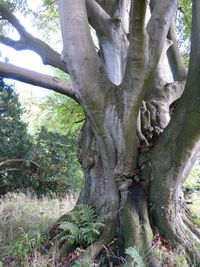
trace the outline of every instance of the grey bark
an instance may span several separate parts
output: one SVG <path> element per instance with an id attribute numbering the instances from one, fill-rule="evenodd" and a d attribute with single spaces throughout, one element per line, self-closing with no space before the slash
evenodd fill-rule
<path id="1" fill-rule="evenodd" d="M 191 169 L 197 157 L 197 152 L 199 149 L 200 132 L 199 123 L 199 104 L 196 103 L 199 101 L 199 67 L 197 62 L 199 62 L 199 44 L 200 38 L 199 29 L 200 23 L 199 16 L 197 15 L 200 10 L 200 5 L 198 1 L 193 1 L 193 19 L 192 46 L 189 70 L 186 87 L 176 110 L 167 128 L 159 140 L 154 151 L 152 162 L 152 173 L 151 177 L 152 181 L 150 199 L 152 211 L 156 221 L 163 233 L 168 235 L 173 241 L 174 235 L 179 243 L 182 238 L 182 244 L 189 253 L 195 253 L 195 247 L 192 247 L 188 238 L 188 234 L 194 243 L 199 243 L 198 237 L 193 234 L 193 231 L 185 225 L 181 215 L 182 210 L 180 196 L 181 188 Z M 183 238 L 182 233 L 187 233 L 185 238 Z M 196 257 L 199 261 L 198 253 L 196 251 Z M 157 164 L 159 160 L 160 164 L 158 166 Z M 162 221 L 161 217 L 165 218 Z"/>
<path id="2" fill-rule="evenodd" d="M 177 81 L 181 81 L 186 79 L 187 75 L 187 70 L 183 62 L 180 51 L 178 45 L 177 37 L 176 32 L 174 21 L 173 20 L 168 34 L 168 38 L 173 42 L 173 45 L 168 49 L 167 54 L 167 55 L 174 80 Z"/>
<path id="3" fill-rule="evenodd" d="M 63 46 L 62 60 L 57 62 L 53 59 L 55 65 L 61 69 L 66 67 L 72 79 L 73 89 L 62 82 L 54 89 L 73 98 L 82 105 L 85 113 L 86 119 L 79 137 L 79 160 L 83 168 L 85 183 L 79 198 L 79 202 L 93 205 L 99 214 L 107 215 L 106 225 L 102 234 L 97 242 L 87 248 L 83 257 L 90 255 L 94 259 L 101 249 L 116 235 L 123 240 L 123 247 L 138 245 L 147 253 L 151 247 L 152 233 L 148 207 L 150 202 L 151 219 L 172 242 L 181 242 L 180 237 L 184 230 L 196 242 L 200 241 L 195 235 L 195 230 L 185 225 L 182 219 L 181 201 L 179 197 L 181 187 L 196 158 L 196 150 L 199 146 L 200 135 L 199 122 L 199 63 L 200 23 L 198 13 L 200 9 L 199 1 L 193 1 L 193 28 L 191 58 L 187 81 L 185 86 L 186 71 L 182 63 L 176 44 L 176 39 L 172 27 L 169 33 L 173 16 L 178 4 L 178 0 L 169 0 L 151 1 L 154 5 L 150 19 L 146 27 L 145 21 L 148 4 L 147 0 L 135 1 L 121 0 L 117 1 L 91 0 L 57 0 L 58 10 L 62 34 Z M 48 81 L 38 77 L 34 80 L 32 73 L 26 75 L 27 79 L 21 74 L 18 68 L 15 74 L 11 72 L 6 76 L 53 88 L 52 79 Z M 167 50 L 171 44 L 168 54 L 171 59 L 171 67 L 175 81 L 171 83 L 167 83 L 163 74 L 163 60 Z M 100 50 L 98 55 L 90 33 L 89 22 L 96 31 Z M 195 249 L 190 246 L 186 237 L 183 244 L 188 251 L 195 254 Z M 149 266 L 160 266 L 154 257 L 150 254 L 149 261 Z M 37 53 L 41 54 L 45 51 L 34 41 L 34 47 L 39 47 Z M 21 34 L 22 38 L 18 43 L 11 45 L 20 46 L 27 33 Z M 5 74 L 7 65 L 0 64 L 2 68 L 1 73 Z M 13 22 L 14 26 L 23 33 L 18 22 Z M 16 20 L 8 13 L 7 20 Z M 10 40 L 3 38 L 8 45 Z M 167 34 L 173 43 L 167 39 Z M 171 56 L 175 55 L 173 62 Z"/>

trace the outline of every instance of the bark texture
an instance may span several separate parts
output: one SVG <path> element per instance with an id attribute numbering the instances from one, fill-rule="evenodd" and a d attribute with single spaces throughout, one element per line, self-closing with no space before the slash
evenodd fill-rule
<path id="1" fill-rule="evenodd" d="M 200 258 L 196 249 L 200 242 L 200 233 L 190 222 L 185 214 L 184 203 L 181 192 L 181 188 L 196 159 L 200 144 L 199 90 L 200 78 L 199 74 L 200 48 L 200 1 L 193 0 L 192 46 L 189 71 L 184 66 L 178 46 L 173 19 L 179 0 L 146 1 L 128 0 L 109 1 L 99 0 L 57 0 L 58 11 L 63 41 L 63 51 L 61 56 L 46 44 L 30 35 L 13 15 L 0 4 L 0 15 L 7 20 L 19 31 L 20 41 L 14 41 L 2 36 L 0 41 L 17 49 L 29 48 L 40 54 L 44 62 L 69 73 L 72 79 L 73 87 L 67 82 L 28 71 L 23 73 L 22 69 L 0 62 L 0 72 L 3 77 L 9 77 L 55 90 L 74 99 L 83 107 L 86 119 L 79 136 L 79 146 L 78 157 L 84 173 L 84 184 L 78 202 L 94 206 L 98 214 L 106 216 L 105 226 L 98 240 L 87 248 L 81 257 L 85 258 L 90 257 L 94 260 L 115 236 L 114 248 L 120 247 L 120 253 L 129 247 L 136 247 L 143 252 L 148 266 L 161 266 L 152 249 L 153 227 L 158 227 L 162 234 L 175 246 L 179 245 L 189 254 L 196 264 L 200 264 Z M 173 78 L 172 82 L 167 81 L 164 65 L 167 54 Z M 89 23 L 96 32 L 98 43 L 98 52 L 90 32 Z M 64 244 L 61 249 L 63 255 L 70 251 L 69 245 Z M 127 257 L 128 264 L 133 267 L 134 259 Z M 147 10 L 151 10 L 149 17 Z"/>

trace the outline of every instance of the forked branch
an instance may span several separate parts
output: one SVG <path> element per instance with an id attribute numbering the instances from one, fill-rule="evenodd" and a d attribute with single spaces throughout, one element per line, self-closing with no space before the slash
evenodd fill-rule
<path id="1" fill-rule="evenodd" d="M 173 20 L 169 30 L 168 37 L 172 42 L 173 40 L 173 45 L 169 47 L 168 51 L 167 52 L 167 56 L 169 61 L 170 69 L 171 69 L 174 80 L 175 81 L 181 81 L 186 79 L 187 75 L 187 70 L 184 64 L 178 44 L 177 39 L 175 25 Z"/>
<path id="2" fill-rule="evenodd" d="M 67 63 L 69 71 L 73 81 L 74 87 L 77 93 L 84 102 L 87 98 L 87 102 L 93 102 L 97 103 L 96 101 L 100 102 L 99 89 L 99 83 L 105 78 L 104 69 L 102 64 L 97 53 L 91 36 L 86 9 L 85 1 L 81 0 L 57 0 L 58 10 L 59 15 L 62 34 L 63 44 L 63 60 Z"/>
<path id="3" fill-rule="evenodd" d="M 44 64 L 53 66 L 65 72 L 67 72 L 67 67 L 65 63 L 61 60 L 60 55 L 47 44 L 41 40 L 33 36 L 28 32 L 26 30 L 24 27 L 14 15 L 10 12 L 1 4 L 0 5 L 0 14 L 1 18 L 7 20 L 18 32 L 20 36 L 20 40 L 15 41 L 11 39 L 4 36 L 0 36 L 0 42 L 13 48 L 17 50 L 21 50 L 28 49 L 33 51 L 40 55 Z"/>
<path id="4" fill-rule="evenodd" d="M 127 63 L 127 67 L 125 75 L 125 82 L 128 81 L 129 85 L 129 87 L 132 87 L 135 83 L 139 76 L 143 79 L 143 77 L 139 74 L 144 73 L 145 65 L 147 60 L 146 59 L 147 54 L 145 52 L 147 44 L 147 36 L 145 26 L 146 11 L 147 5 L 147 0 L 141 0 L 139 1 L 136 0 L 132 1 L 131 11 L 130 34 L 130 41 L 128 55 Z"/>
<path id="5" fill-rule="evenodd" d="M 88 19 L 92 27 L 100 34 L 109 37 L 110 33 L 110 28 L 111 18 L 101 6 L 94 0 L 86 0 L 86 5 L 88 17 Z"/>
<path id="6" fill-rule="evenodd" d="M 151 67 L 154 68 L 158 62 L 166 39 L 169 28 L 171 24 L 174 13 L 178 6 L 179 0 L 162 0 L 158 1 L 155 1 L 155 5 L 153 9 L 152 14 L 147 26 L 147 30 L 148 32 L 150 41 L 149 42 L 149 50 L 151 62 L 150 63 Z"/>

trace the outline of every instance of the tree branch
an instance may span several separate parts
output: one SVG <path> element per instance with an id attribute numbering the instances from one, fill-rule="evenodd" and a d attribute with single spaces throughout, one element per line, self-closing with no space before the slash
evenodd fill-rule
<path id="1" fill-rule="evenodd" d="M 168 39 L 172 40 L 173 41 L 173 45 L 168 48 L 167 54 L 170 66 L 174 80 L 175 81 L 181 81 L 186 79 L 187 75 L 187 70 L 184 64 L 178 45 L 174 22 L 173 20 L 168 33 Z"/>
<path id="2" fill-rule="evenodd" d="M 118 20 L 121 24 L 121 26 L 125 34 L 128 34 L 129 32 L 129 17 L 131 2 L 130 0 L 117 0 L 119 1 L 113 0 L 106 1 L 102 0 L 96 0 L 106 13 L 110 16 L 113 21 L 117 21 Z"/>
<path id="3" fill-rule="evenodd" d="M 200 58 L 200 0 L 193 0 L 192 15 L 192 25 L 191 48 L 190 61 L 185 90 L 173 114 L 169 124 L 166 128 L 164 132 L 159 138 L 154 149 L 153 155 L 153 159 L 160 162 L 160 159 L 164 159 L 165 163 L 158 166 L 162 166 L 162 169 L 159 168 L 159 173 L 162 173 L 162 177 L 167 180 L 168 178 L 167 184 L 175 183 L 174 190 L 179 190 L 185 180 L 188 176 L 188 172 L 191 170 L 191 166 L 197 158 L 200 145 L 200 104 L 199 106 L 200 92 L 199 88 L 200 80 L 200 64 L 199 66 Z M 159 184 L 160 175 L 159 174 L 153 179 L 153 184 Z M 155 164 L 153 162 L 154 174 L 156 173 Z M 165 180 L 161 184 L 166 185 Z M 172 174 L 169 177 L 169 172 Z M 165 176 L 166 172 L 168 176 Z"/>
<path id="4" fill-rule="evenodd" d="M 131 5 L 131 1 L 129 0 L 119 0 L 118 6 L 115 12 L 114 16 L 116 19 L 119 18 L 121 22 L 121 26 L 126 35 L 129 34 L 129 29 L 130 15 Z"/>
<path id="5" fill-rule="evenodd" d="M 0 13 L 1 17 L 11 23 L 13 27 L 17 30 L 20 36 L 20 40 L 16 41 L 6 37 L 0 36 L 0 42 L 7 45 L 12 47 L 17 50 L 21 50 L 28 49 L 33 51 L 40 55 L 44 64 L 47 64 L 55 67 L 65 72 L 67 72 L 67 67 L 65 63 L 61 60 L 60 54 L 55 51 L 48 45 L 46 43 L 35 37 L 34 37 L 28 32 L 26 30 L 16 17 L 11 13 L 1 4 L 0 5 Z"/>
<path id="6" fill-rule="evenodd" d="M 141 0 L 139 1 L 135 0 L 132 2 L 131 11 L 130 34 L 130 41 L 128 54 L 127 65 L 124 81 L 129 83 L 129 88 L 132 88 L 133 84 L 136 86 L 136 81 L 139 85 L 141 78 L 143 81 L 143 76 L 139 75 L 144 72 L 145 67 L 147 60 L 146 61 L 147 52 L 146 54 L 147 40 L 147 35 L 145 27 L 145 19 L 146 15 L 147 1 L 145 0 Z"/>
<path id="7" fill-rule="evenodd" d="M 94 0 L 86 0 L 86 5 L 88 17 L 90 23 L 93 28 L 101 35 L 103 35 L 109 37 L 110 35 L 110 30 L 111 18 L 101 6 Z"/>
<path id="8" fill-rule="evenodd" d="M 192 77 L 194 72 L 195 73 L 196 73 L 200 71 L 199 69 L 200 55 L 200 18 L 199 14 L 200 10 L 200 1 L 198 0 L 193 0 L 192 3 L 192 25 L 191 44 L 191 50 L 189 68 L 189 73 Z M 199 78 L 199 73 L 198 76 Z"/>
<path id="9" fill-rule="evenodd" d="M 22 162 L 26 163 L 30 163 L 41 169 L 45 169 L 38 164 L 32 160 L 17 159 L 9 159 L 7 160 L 6 160 L 2 162 L 0 162 L 0 168 L 4 165 L 8 164 L 9 163 L 24 163 Z"/>
<path id="10" fill-rule="evenodd" d="M 77 93 L 83 101 L 87 100 L 90 104 L 96 102 L 98 98 L 98 104 L 100 100 L 99 91 L 99 85 L 106 76 L 104 70 L 103 66 L 95 49 L 89 28 L 87 15 L 86 11 L 85 0 L 57 0 L 58 10 L 60 21 L 62 34 L 63 44 L 63 60 L 67 63 L 70 74 L 72 78 L 75 89 Z"/>
<path id="11" fill-rule="evenodd" d="M 19 168 L 6 168 L 8 169 L 0 170 L 0 174 L 2 174 L 6 172 L 20 171 L 18 172 L 23 171 Z"/>
<path id="12" fill-rule="evenodd" d="M 96 2 L 98 2 L 108 14 L 112 17 L 116 11 L 119 5 L 119 1 L 113 0 L 106 1 L 104 0 L 96 0 Z"/>
<path id="13" fill-rule="evenodd" d="M 1 43 L 7 46 L 14 48 L 15 50 L 19 50 L 18 51 L 27 49 L 27 48 L 23 41 L 21 40 L 17 40 L 17 41 L 12 39 L 8 37 L 6 37 L 2 35 L 0 35 L 0 43 Z"/>
<path id="14" fill-rule="evenodd" d="M 43 87 L 73 98 L 74 100 L 78 102 L 75 93 L 71 84 L 69 81 L 64 80 L 48 75 L 25 69 L 11 64 L 0 62 L 0 77 L 6 78 L 10 78 L 16 80 L 27 83 L 37 86 Z"/>
<path id="15" fill-rule="evenodd" d="M 152 14 L 147 26 L 147 30 L 149 35 L 150 42 L 149 43 L 149 48 L 151 63 L 150 61 L 151 66 L 156 66 L 162 52 L 163 46 L 167 36 L 175 10 L 177 9 L 179 1 L 177 0 L 162 0 L 158 1 L 155 1 L 155 5 L 153 9 Z"/>

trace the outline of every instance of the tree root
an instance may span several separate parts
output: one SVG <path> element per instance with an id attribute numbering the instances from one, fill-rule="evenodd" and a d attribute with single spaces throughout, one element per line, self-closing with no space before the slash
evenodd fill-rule
<path id="1" fill-rule="evenodd" d="M 93 243 L 88 247 L 87 248 L 80 257 L 79 259 L 83 260 L 88 259 L 94 261 L 97 256 L 106 245 L 112 240 L 115 235 L 116 237 L 116 229 L 118 224 L 118 220 L 117 215 L 113 215 L 115 216 L 109 216 L 106 220 L 104 228 L 101 235 L 100 236 L 97 241 Z"/>
<path id="2" fill-rule="evenodd" d="M 143 260 L 148 262 L 148 266 L 155 267 L 161 267 L 161 264 L 154 254 L 152 248 L 153 234 L 149 220 L 148 213 L 147 197 L 146 190 L 142 184 L 134 185 L 134 186 L 129 194 L 126 202 L 120 214 L 122 235 L 124 240 L 124 248 L 133 247 L 142 252 L 141 256 Z M 130 266 L 134 266 L 133 264 L 134 260 L 130 257 L 127 257 L 127 261 Z"/>
<path id="3" fill-rule="evenodd" d="M 194 232 L 192 233 L 195 234 L 200 240 L 200 231 L 198 227 L 193 223 L 192 223 L 188 217 L 186 216 L 184 216 L 183 219 L 183 221 L 187 226 L 190 230 L 190 231 Z"/>
<path id="4" fill-rule="evenodd" d="M 185 215 L 183 219 L 180 212 L 175 212 L 175 208 L 173 212 L 169 212 L 163 209 L 161 215 L 162 213 L 162 218 L 157 219 L 157 224 L 156 226 L 160 229 L 162 234 L 171 242 L 172 247 L 177 248 L 175 247 L 180 247 L 188 254 L 189 258 L 189 259 L 193 264 L 197 264 L 194 266 L 200 266 L 200 255 L 197 249 L 200 245 L 199 231 L 196 228 L 188 219 Z"/>

